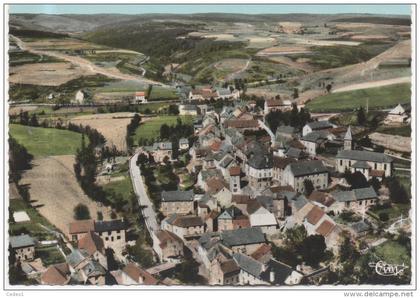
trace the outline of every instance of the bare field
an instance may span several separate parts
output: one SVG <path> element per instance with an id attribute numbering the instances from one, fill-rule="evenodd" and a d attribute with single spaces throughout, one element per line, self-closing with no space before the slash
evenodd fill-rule
<path id="1" fill-rule="evenodd" d="M 52 86 L 58 86 L 83 75 L 88 75 L 92 74 L 81 68 L 70 63 L 42 63 L 26 64 L 10 68 L 10 74 L 9 81 L 12 83 L 37 85 Z"/>
<path id="2" fill-rule="evenodd" d="M 70 122 L 78 125 L 89 126 L 97 130 L 102 134 L 103 134 L 107 141 L 107 145 L 111 146 L 115 145 L 118 150 L 122 151 L 126 151 L 126 136 L 127 126 L 130 122 L 132 117 L 133 117 L 134 113 L 124 112 L 122 113 L 99 114 L 91 115 L 86 115 L 80 116 L 70 119 Z"/>
<path id="3" fill-rule="evenodd" d="M 23 174 L 22 184 L 28 184 L 30 188 L 31 203 L 40 213 L 43 216 L 55 226 L 64 233 L 68 233 L 68 224 L 74 220 L 74 214 L 73 210 L 76 205 L 80 203 L 86 205 L 89 209 L 92 218 L 96 218 L 97 212 L 101 211 L 105 218 L 109 218 L 109 209 L 106 207 L 99 207 L 98 204 L 85 195 L 75 178 L 73 169 L 74 159 L 74 155 L 63 155 L 37 159 L 33 160 L 33 168 Z"/>
<path id="4" fill-rule="evenodd" d="M 39 107 L 35 106 L 19 106 L 15 107 L 10 107 L 9 110 L 9 114 L 10 116 L 15 115 L 17 115 L 21 112 L 28 112 L 36 110 Z"/>
<path id="5" fill-rule="evenodd" d="M 375 133 L 370 134 L 369 137 L 373 143 L 377 144 L 384 147 L 395 151 L 408 153 L 411 152 L 411 138 L 409 137 L 405 137 L 396 135 L 384 134 L 375 132 Z"/>
<path id="6" fill-rule="evenodd" d="M 106 47 L 95 44 L 80 40 L 74 39 L 54 39 L 50 38 L 48 39 L 39 39 L 35 41 L 28 41 L 27 44 L 33 48 L 36 49 L 59 50 L 65 49 L 68 50 L 92 49 L 105 49 Z"/>
<path id="7" fill-rule="evenodd" d="M 301 70 L 305 72 L 309 72 L 313 70 L 313 67 L 308 63 L 306 63 L 310 61 L 306 58 L 300 58 L 295 61 L 287 57 L 283 56 L 270 56 L 268 59 L 273 62 L 283 64 L 299 70 Z"/>

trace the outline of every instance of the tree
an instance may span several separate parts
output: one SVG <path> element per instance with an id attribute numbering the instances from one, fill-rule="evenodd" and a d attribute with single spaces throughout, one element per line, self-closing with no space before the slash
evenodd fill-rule
<path id="1" fill-rule="evenodd" d="M 144 232 L 143 229 L 141 235 L 137 238 L 134 246 L 129 246 L 128 249 L 129 254 L 133 257 L 135 261 L 139 263 L 142 266 L 147 268 L 153 265 L 153 256 L 150 250 L 145 249 L 145 243 L 146 241 L 144 235 L 143 236 Z"/>
<path id="2" fill-rule="evenodd" d="M 31 116 L 30 123 L 29 122 L 30 126 L 34 126 L 35 127 L 39 126 L 38 120 L 36 114 L 34 114 Z"/>
<path id="3" fill-rule="evenodd" d="M 368 184 L 366 177 L 359 171 L 354 172 L 356 173 L 351 173 L 351 172 L 347 170 L 344 174 L 344 176 L 348 184 L 350 184 L 351 188 L 353 189 L 364 188 L 369 186 L 369 182 Z"/>
<path id="4" fill-rule="evenodd" d="M 307 234 L 305 227 L 302 225 L 289 229 L 287 229 L 285 233 L 285 237 L 286 245 L 290 248 L 294 250 L 298 250 L 303 240 L 306 238 Z"/>
<path id="5" fill-rule="evenodd" d="M 303 241 L 300 248 L 300 251 L 302 255 L 304 261 L 308 264 L 312 266 L 317 266 L 321 260 L 325 257 L 325 252 L 326 248 L 325 239 L 322 235 L 311 235 L 306 238 Z"/>
<path id="6" fill-rule="evenodd" d="M 137 166 L 138 165 L 144 164 L 149 162 L 149 160 L 147 156 L 143 153 L 140 153 L 138 156 L 138 158 L 136 162 Z"/>
<path id="7" fill-rule="evenodd" d="M 389 195 L 392 202 L 397 203 L 408 203 L 409 201 L 409 196 L 405 188 L 404 187 L 396 177 L 389 177 L 385 179 L 385 184 L 389 190 Z"/>
<path id="8" fill-rule="evenodd" d="M 312 181 L 308 179 L 305 179 L 304 181 L 304 185 L 305 195 L 308 196 L 314 191 L 314 187 Z"/>
<path id="9" fill-rule="evenodd" d="M 331 84 L 327 84 L 326 87 L 327 92 L 330 93 L 332 88 L 332 85 Z"/>
<path id="10" fill-rule="evenodd" d="M 348 262 L 352 263 L 356 261 L 359 257 L 360 255 L 356 248 L 354 246 L 350 239 L 349 235 L 345 235 L 342 243 L 340 246 L 339 253 L 339 257 L 341 262 Z"/>
<path id="11" fill-rule="evenodd" d="M 74 209 L 74 218 L 77 220 L 81 220 L 90 219 L 90 213 L 88 208 L 86 205 L 79 203 Z"/>
<path id="12" fill-rule="evenodd" d="M 180 263 L 177 267 L 177 276 L 179 280 L 186 284 L 192 284 L 197 283 L 200 279 L 199 274 L 198 276 L 199 269 L 199 265 L 192 257 L 188 256 L 184 262 Z"/>
<path id="13" fill-rule="evenodd" d="M 179 109 L 177 105 L 169 105 L 168 109 L 168 113 L 171 115 L 178 115 L 179 113 Z"/>
<path id="14" fill-rule="evenodd" d="M 381 186 L 381 184 L 379 180 L 375 177 L 373 177 L 369 182 L 372 187 L 373 187 L 376 192 L 378 192 Z"/>
<path id="15" fill-rule="evenodd" d="M 29 154 L 26 148 L 18 143 L 14 138 L 9 135 L 9 175 L 10 179 L 16 183 L 20 179 L 20 175 L 21 171 L 26 170 L 31 168 L 31 161 L 34 157 L 30 154 Z"/>
<path id="16" fill-rule="evenodd" d="M 299 90 L 296 88 L 294 88 L 293 91 L 293 99 L 295 99 L 299 97 Z"/>
<path id="17" fill-rule="evenodd" d="M 163 124 L 160 128 L 160 138 L 163 139 L 168 139 L 170 136 L 170 129 L 168 125 L 167 124 Z"/>
<path id="18" fill-rule="evenodd" d="M 360 107 L 357 112 L 357 121 L 359 125 L 364 126 L 366 123 L 366 116 L 365 111 L 363 107 Z"/>

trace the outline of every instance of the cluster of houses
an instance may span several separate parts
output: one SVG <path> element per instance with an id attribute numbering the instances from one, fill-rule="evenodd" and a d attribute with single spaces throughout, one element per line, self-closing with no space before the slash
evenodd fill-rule
<path id="1" fill-rule="evenodd" d="M 55 241 L 51 241 L 57 246 L 58 251 L 62 254 L 65 261 L 47 266 L 44 265 L 37 251 L 41 244 L 34 238 L 26 234 L 10 237 L 10 246 L 16 260 L 20 265 L 27 277 L 37 280 L 42 285 L 108 285 L 112 284 L 127 285 L 155 285 L 159 283 L 158 279 L 135 263 L 126 259 L 126 248 L 129 243 L 127 236 L 127 223 L 123 220 L 96 221 L 92 220 L 79 220 L 69 224 L 66 236 L 68 254 Z M 108 263 L 117 260 L 124 265 L 121 269 L 109 267 L 115 265 Z"/>
<path id="2" fill-rule="evenodd" d="M 159 211 L 163 217 L 158 230 L 151 233 L 155 257 L 160 263 L 176 264 L 182 262 L 188 249 L 200 264 L 200 274 L 206 277 L 210 285 L 296 285 L 308 280 L 310 274 L 302 269 L 302 264 L 294 268 L 275 259 L 272 252 L 275 241 L 285 231 L 302 225 L 308 235 L 322 235 L 328 249 L 337 252 L 344 229 L 356 238 L 372 228 L 364 216 L 370 207 L 377 205 L 382 199 L 372 186 L 360 188 L 350 188 L 343 177 L 345 173 L 361 173 L 368 181 L 374 178 L 380 180 L 393 174 L 393 158 L 383 153 L 356 149 L 352 128 L 338 126 L 328 121 L 315 121 L 307 123 L 301 130 L 285 125 L 280 125 L 274 134 L 264 122 L 264 116 L 271 111 L 286 111 L 292 108 L 288 101 L 267 100 L 263 110 L 257 108 L 254 102 L 237 102 L 232 106 L 227 106 L 219 113 L 206 104 L 180 103 L 180 112 L 197 115 L 194 125 L 195 142 L 191 146 L 187 139 L 179 140 L 178 149 L 188 151 L 191 157 L 187 170 L 196 181 L 194 190 L 162 191 Z M 37 241 L 27 235 L 14 236 L 10 238 L 11 247 L 16 259 L 24 264 L 28 273 L 36 271 L 41 284 L 56 285 L 79 284 L 104 285 L 111 276 L 115 284 L 126 285 L 146 284 L 150 285 L 163 284 L 155 276 L 127 258 L 127 224 L 122 220 L 101 221 L 84 220 L 71 223 L 66 237 L 72 243 L 70 253 L 65 254 L 65 263 L 54 264 L 37 271 L 35 262 Z M 173 160 L 173 144 L 169 142 L 158 142 L 150 146 L 144 146 L 138 149 L 160 163 Z M 212 97 L 219 98 L 229 94 L 210 88 L 189 90 L 188 99 L 198 101 Z M 336 222 L 336 215 L 350 211 L 360 215 L 363 220 L 348 225 Z M 401 106 L 397 106 L 388 116 L 388 121 L 398 122 L 405 117 Z M 123 269 L 109 268 L 110 253 L 123 264 Z"/>
<path id="3" fill-rule="evenodd" d="M 206 276 L 210 285 L 291 285 L 301 283 L 307 274 L 278 261 L 272 257 L 272 241 L 287 229 L 303 225 L 308 235 L 323 235 L 328 250 L 337 251 L 343 229 L 357 235 L 370 227 L 364 216 L 368 209 L 380 201 L 380 196 L 371 186 L 351 190 L 341 174 L 360 172 L 369 180 L 374 177 L 380 180 L 392 175 L 393 162 L 391 157 L 380 152 L 355 150 L 352 127 L 340 127 L 328 121 L 309 122 L 300 130 L 290 126 L 280 126 L 274 134 L 264 123 L 264 114 L 274 110 L 288 111 L 291 107 L 287 102 L 268 100 L 263 111 L 256 110 L 253 102 L 238 102 L 233 106 L 225 106 L 220 113 L 202 107 L 203 111 L 193 124 L 197 140 L 189 150 L 191 160 L 187 167 L 188 171 L 196 177 L 196 187 L 202 190 L 201 194 L 179 190 L 162 192 L 160 212 L 165 217 L 161 222 L 160 230 L 154 237 L 154 248 L 161 262 L 178 262 L 183 258 L 184 246 L 189 248 L 203 265 Z M 347 210 L 363 216 L 363 221 L 347 226 L 336 223 L 334 217 Z M 325 151 L 335 156 L 328 161 L 322 159 L 318 152 Z M 314 190 L 306 194 L 309 183 Z"/>

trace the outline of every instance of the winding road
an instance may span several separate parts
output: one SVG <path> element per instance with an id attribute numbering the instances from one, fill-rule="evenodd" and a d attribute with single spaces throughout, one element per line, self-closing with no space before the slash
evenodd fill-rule
<path id="1" fill-rule="evenodd" d="M 96 74 L 101 74 L 111 78 L 123 80 L 136 81 L 142 84 L 155 84 L 165 86 L 162 83 L 141 77 L 136 76 L 122 73 L 115 67 L 111 68 L 105 68 L 101 67 L 86 59 L 77 56 L 73 56 L 65 54 L 61 52 L 55 51 L 50 51 L 32 48 L 32 47 L 17 37 L 10 35 L 11 37 L 21 49 L 38 55 L 44 55 L 53 57 L 61 59 L 77 65 L 89 73 Z"/>

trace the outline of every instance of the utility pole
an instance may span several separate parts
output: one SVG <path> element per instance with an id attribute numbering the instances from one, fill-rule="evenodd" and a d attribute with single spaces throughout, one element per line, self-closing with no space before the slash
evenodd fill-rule
<path id="1" fill-rule="evenodd" d="M 366 114 L 368 114 L 369 108 L 369 98 L 367 98 L 366 105 Z"/>

